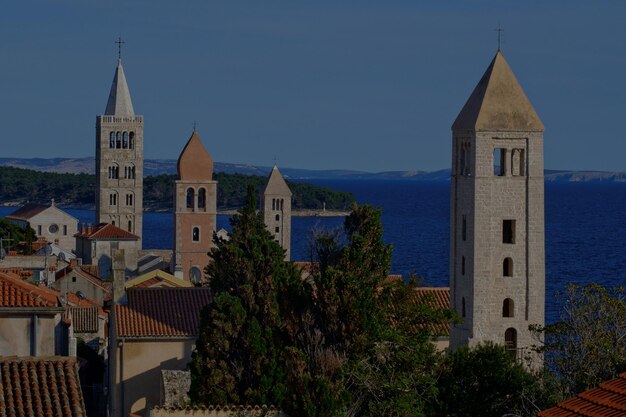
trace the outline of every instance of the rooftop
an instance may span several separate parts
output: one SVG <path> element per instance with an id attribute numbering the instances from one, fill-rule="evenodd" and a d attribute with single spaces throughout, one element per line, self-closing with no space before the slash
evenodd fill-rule
<path id="1" fill-rule="evenodd" d="M 194 131 L 186 144 L 179 157 L 177 163 L 178 180 L 203 181 L 208 181 L 212 180 L 214 165 L 212 158 L 202 143 L 197 133 Z"/>
<path id="2" fill-rule="evenodd" d="M 43 308 L 58 307 L 58 293 L 44 286 L 39 286 L 29 283 L 14 275 L 0 272 L 0 308 Z"/>
<path id="3" fill-rule="evenodd" d="M 101 223 L 93 227 L 82 228 L 80 232 L 76 233 L 74 237 L 86 238 L 96 240 L 136 240 L 140 238 L 136 235 L 131 233 L 109 223 Z"/>
<path id="4" fill-rule="evenodd" d="M 127 116 L 134 116 L 134 111 L 130 94 L 126 79 L 121 60 L 121 58 L 118 62 L 115 73 L 105 111 L 104 115 Z"/>

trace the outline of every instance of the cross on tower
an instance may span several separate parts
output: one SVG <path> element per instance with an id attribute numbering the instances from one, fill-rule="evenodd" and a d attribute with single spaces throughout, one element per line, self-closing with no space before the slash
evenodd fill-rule
<path id="1" fill-rule="evenodd" d="M 275 155 L 273 158 L 274 166 L 277 166 L 277 158 Z"/>
<path id="2" fill-rule="evenodd" d="M 126 43 L 122 40 L 121 35 L 120 34 L 117 41 L 114 42 L 118 44 L 118 59 L 121 60 L 121 50 L 122 44 Z"/>
<path id="3" fill-rule="evenodd" d="M 198 121 L 194 120 L 193 125 L 193 132 L 196 132 L 197 126 L 197 122 Z"/>
<path id="4" fill-rule="evenodd" d="M 497 29 L 494 30 L 499 33 L 497 35 L 498 47 L 498 51 L 502 50 L 501 49 L 501 35 L 504 30 L 502 29 L 501 28 L 500 23 Z"/>

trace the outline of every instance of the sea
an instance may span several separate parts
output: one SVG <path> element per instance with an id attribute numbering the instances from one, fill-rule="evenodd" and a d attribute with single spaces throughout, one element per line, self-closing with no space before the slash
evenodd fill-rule
<path id="1" fill-rule="evenodd" d="M 555 322 L 561 317 L 564 300 L 562 293 L 568 283 L 585 285 L 594 282 L 610 287 L 623 286 L 626 282 L 626 184 L 614 182 L 546 182 L 545 189 L 546 302 L 546 322 Z M 385 242 L 391 244 L 393 248 L 391 272 L 408 277 L 412 273 L 428 286 L 448 286 L 450 184 L 446 182 L 435 182 L 388 180 L 307 180 L 307 182 L 339 190 L 352 192 L 359 204 L 369 204 L 381 208 Z M 292 217 L 292 260 L 311 261 L 310 244 L 314 230 L 341 228 L 343 217 Z M 173 218 L 171 213 L 145 213 L 144 218 L 144 249 L 171 249 L 173 240 Z M 86 223 L 95 223 L 95 211 L 67 209 L 69 213 Z M 230 229 L 229 216 L 218 215 L 217 228 Z M 5 216 L 15 209 L 10 207 L 0 207 L 0 216 Z"/>

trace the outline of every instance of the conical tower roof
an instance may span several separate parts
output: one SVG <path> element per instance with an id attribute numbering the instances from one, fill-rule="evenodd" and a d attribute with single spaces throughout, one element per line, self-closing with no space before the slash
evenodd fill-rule
<path id="1" fill-rule="evenodd" d="M 544 126 L 524 92 L 501 52 L 499 50 L 452 125 L 452 130 L 462 130 L 466 129 L 473 130 L 526 131 L 544 131 Z"/>
<path id="2" fill-rule="evenodd" d="M 121 61 L 120 59 L 117 66 L 111 88 L 105 112 L 104 115 L 131 116 L 135 115 L 130 94 Z"/>
<path id="3" fill-rule="evenodd" d="M 274 195 L 291 196 L 292 194 L 287 184 L 279 170 L 275 164 L 270 174 L 264 191 L 264 195 Z"/>
<path id="4" fill-rule="evenodd" d="M 180 155 L 178 159 L 177 166 L 178 176 L 180 180 L 204 181 L 208 181 L 212 180 L 214 165 L 213 160 L 199 138 L 198 134 L 194 131 L 191 136 Z"/>

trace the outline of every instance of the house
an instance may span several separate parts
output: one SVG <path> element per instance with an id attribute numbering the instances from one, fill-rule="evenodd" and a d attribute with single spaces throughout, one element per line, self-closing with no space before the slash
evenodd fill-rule
<path id="1" fill-rule="evenodd" d="M 53 198 L 50 205 L 27 204 L 14 212 L 6 216 L 6 219 L 23 227 L 28 226 L 34 229 L 38 238 L 43 238 L 48 242 L 56 244 L 66 250 L 71 250 L 75 247 L 74 234 L 78 229 L 78 220 L 56 206 Z"/>
<path id="2" fill-rule="evenodd" d="M 116 304 L 112 312 L 110 327 L 109 370 L 109 400 L 111 416 L 125 416 L 129 414 L 147 415 L 148 410 L 159 405 L 160 375 L 162 369 L 184 370 L 191 359 L 191 355 L 198 333 L 200 312 L 211 300 L 210 290 L 206 288 L 135 288 L 126 290 L 127 304 Z"/>
<path id="3" fill-rule="evenodd" d="M 56 416 L 71 417 L 83 417 L 87 416 L 79 379 L 76 359 L 67 357 L 24 357 L 10 356 L 8 357 L 0 357 L 0 416 L 17 416 L 40 417 Z"/>
<path id="4" fill-rule="evenodd" d="M 538 413 L 536 417 L 567 417 L 584 416 L 591 417 L 626 416 L 626 372 L 610 380 L 603 383 L 598 387 L 581 393 L 574 397 L 558 404 L 556 406 Z"/>
<path id="5" fill-rule="evenodd" d="M 103 306 L 105 301 L 109 299 L 111 294 L 110 285 L 102 281 L 97 275 L 97 269 L 92 265 L 80 265 L 77 260 L 72 260 L 67 267 L 57 272 L 53 286 L 54 289 L 61 292 L 80 293 L 86 298 L 96 300 L 99 306 Z"/>
<path id="6" fill-rule="evenodd" d="M 139 243 L 139 236 L 124 230 L 112 224 L 105 223 L 101 223 L 95 226 L 82 226 L 81 231 L 75 234 L 76 242 L 76 253 L 77 257 L 82 259 L 83 263 L 93 265 L 97 265 L 99 270 L 101 279 L 106 279 L 111 275 L 112 261 L 112 251 L 118 249 L 124 250 L 124 261 L 126 268 L 126 274 L 130 274 L 137 269 L 138 247 Z"/>

